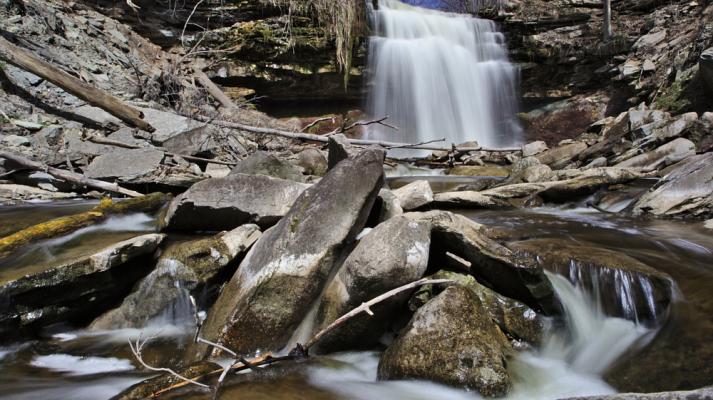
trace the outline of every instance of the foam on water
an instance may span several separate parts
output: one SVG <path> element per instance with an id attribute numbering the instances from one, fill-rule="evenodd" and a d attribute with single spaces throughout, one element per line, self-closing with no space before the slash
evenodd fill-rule
<path id="1" fill-rule="evenodd" d="M 129 371 L 135 369 L 130 361 L 125 359 L 96 357 L 84 357 L 62 354 L 52 354 L 50 355 L 36 356 L 30 363 L 33 367 L 48 369 L 58 372 L 66 373 L 72 376 L 90 375 L 110 372 Z"/>
<path id="2" fill-rule="evenodd" d="M 399 127 L 396 131 L 377 125 L 372 126 L 369 135 L 376 139 L 406 142 L 424 142 L 445 137 L 448 143 L 460 143 L 475 140 L 482 145 L 491 147 L 512 145 L 520 142 L 522 129 L 516 119 L 519 70 L 509 62 L 504 36 L 498 31 L 494 22 L 461 14 L 451 14 L 409 6 L 396 0 L 379 0 L 379 9 L 371 12 L 375 34 L 370 41 L 370 72 L 372 76 L 369 91 L 368 109 L 372 116 L 388 116 L 390 123 Z"/>

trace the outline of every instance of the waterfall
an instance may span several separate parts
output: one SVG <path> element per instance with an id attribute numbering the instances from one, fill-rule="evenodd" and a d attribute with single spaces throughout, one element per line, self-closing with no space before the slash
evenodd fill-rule
<path id="1" fill-rule="evenodd" d="M 423 142 L 446 137 L 448 142 L 457 144 L 474 140 L 484 146 L 494 147 L 518 144 L 521 137 L 521 128 L 516 118 L 519 69 L 509 63 L 503 34 L 497 31 L 495 22 L 460 14 L 452 14 L 410 6 L 395 0 L 380 0 L 378 10 L 373 10 L 371 16 L 375 34 L 370 40 L 370 83 L 368 105 L 369 112 L 373 117 L 389 116 L 389 122 L 400 129 L 395 131 L 383 126 L 370 127 L 369 137 L 377 139 L 404 142 Z"/>

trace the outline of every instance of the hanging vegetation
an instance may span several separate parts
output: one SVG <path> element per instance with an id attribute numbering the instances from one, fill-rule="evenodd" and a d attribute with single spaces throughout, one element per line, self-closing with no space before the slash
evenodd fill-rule
<path id="1" fill-rule="evenodd" d="M 274 5 L 282 7 L 288 7 L 290 16 L 297 15 L 315 15 L 326 34 L 333 38 L 336 44 L 336 57 L 337 65 L 344 74 L 346 85 L 352 64 L 353 53 L 356 41 L 366 31 L 366 21 L 365 2 L 361 0 L 268 0 Z"/>

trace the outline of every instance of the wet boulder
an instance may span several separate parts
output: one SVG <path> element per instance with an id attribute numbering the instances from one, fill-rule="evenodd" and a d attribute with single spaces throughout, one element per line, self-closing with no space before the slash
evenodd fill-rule
<path id="1" fill-rule="evenodd" d="M 706 218 L 713 215 L 713 151 L 701 155 L 690 157 L 677 165 L 653 187 L 636 201 L 632 209 L 635 215 L 648 214 L 663 216 L 670 216 L 691 215 Z"/>
<path id="2" fill-rule="evenodd" d="M 284 160 L 270 153 L 262 151 L 257 151 L 252 154 L 238 163 L 231 172 L 230 175 L 240 174 L 253 175 L 262 175 L 298 182 L 304 182 L 304 177 L 299 168 Z"/>
<path id="3" fill-rule="evenodd" d="M 172 201 L 162 219 L 162 226 L 170 230 L 213 231 L 230 230 L 247 223 L 254 223 L 263 228 L 273 225 L 286 214 L 297 198 L 304 192 L 308 185 L 292 181 L 269 177 L 264 175 L 233 174 L 224 178 L 214 178 L 205 180 L 198 183 Z"/>
<path id="4" fill-rule="evenodd" d="M 408 304 L 412 309 L 416 309 L 439 293 L 447 287 L 455 285 L 462 286 L 472 291 L 479 299 L 488 315 L 511 340 L 514 345 L 540 345 L 546 324 L 543 317 L 526 305 L 516 300 L 503 296 L 495 291 L 479 283 L 473 276 L 449 271 L 442 270 L 428 278 L 433 279 L 447 279 L 453 282 L 423 286 L 416 292 Z"/>
<path id="5" fill-rule="evenodd" d="M 678 138 L 651 151 L 628 159 L 617 164 L 615 167 L 624 168 L 636 168 L 645 171 L 653 171 L 679 162 L 688 157 L 696 154 L 696 147 L 694 143 L 687 139 L 682 138 Z"/>
<path id="6" fill-rule="evenodd" d="M 413 210 L 431 203 L 434 199 L 434 195 L 430 185 L 427 180 L 418 180 L 392 191 L 398 200 L 403 210 Z"/>
<path id="7" fill-rule="evenodd" d="M 610 315 L 650 324 L 665 320 L 675 296 L 675 285 L 672 278 L 667 274 L 659 271 L 625 254 L 586 244 L 574 244 L 552 239 L 532 239 L 508 244 L 512 249 L 540 264 L 544 268 L 568 278 L 572 284 L 579 285 L 602 300 L 603 311 Z"/>
<path id="8" fill-rule="evenodd" d="M 222 233 L 210 238 L 187 242 L 173 244 L 166 249 L 159 259 L 156 267 L 144 278 L 140 281 L 134 291 L 124 299 L 120 306 L 102 315 L 91 324 L 90 329 L 101 330 L 128 328 L 142 328 L 153 319 L 164 317 L 170 319 L 183 317 L 189 319 L 182 321 L 158 321 L 177 323 L 193 322 L 193 315 L 181 315 L 181 307 L 185 311 L 187 306 L 190 310 L 189 295 L 199 299 L 203 291 L 209 289 L 211 284 L 221 284 L 215 280 L 225 273 L 226 268 L 239 256 L 245 253 L 262 234 L 256 225 L 251 224 L 242 226 L 231 231 Z"/>
<path id="9" fill-rule="evenodd" d="M 146 234 L 114 244 L 94 254 L 14 280 L 0 283 L 0 336 L 4 339 L 11 339 L 17 335 L 33 335 L 41 328 L 56 323 L 83 323 L 109 308 L 127 294 L 135 283 L 148 272 L 152 264 L 150 260 L 155 250 L 164 238 L 163 234 Z"/>
<path id="10" fill-rule="evenodd" d="M 416 220 L 429 221 L 432 225 L 432 235 L 431 258 L 437 261 L 449 253 L 457 256 L 471 263 L 471 273 L 481 282 L 503 295 L 521 301 L 536 310 L 548 314 L 558 314 L 561 310 L 554 291 L 541 266 L 526 257 L 522 257 L 489 237 L 487 230 L 484 226 L 463 216 L 444 211 L 431 211 L 423 213 L 409 213 L 405 215 Z"/>
<path id="11" fill-rule="evenodd" d="M 363 229 L 383 181 L 383 167 L 384 151 L 377 149 L 366 149 L 355 156 L 339 163 L 320 181 L 303 192 L 280 222 L 264 234 L 252 248 L 209 312 L 201 333 L 204 338 L 226 346 L 240 353 L 249 353 L 258 349 L 277 350 L 286 345 L 290 337 L 317 299 L 343 252 Z M 197 357 L 209 355 L 213 350 L 196 348 Z"/>
<path id="12" fill-rule="evenodd" d="M 428 264 L 431 230 L 430 223 L 423 221 L 416 221 L 403 216 L 398 216 L 383 222 L 363 237 L 341 266 L 332 281 L 328 284 L 318 308 L 316 324 L 317 330 L 324 328 L 342 315 L 381 294 L 398 287 L 420 279 L 425 272 Z M 380 337 L 386 330 L 396 311 L 405 301 L 406 297 L 400 296 L 388 300 L 373 307 L 374 316 L 363 314 L 352 319 L 322 339 L 318 344 L 318 350 L 328 352 L 358 348 L 369 348 L 377 343 Z"/>
<path id="13" fill-rule="evenodd" d="M 505 360 L 511 352 L 511 348 L 505 336 L 490 318 L 479 298 L 470 290 L 461 286 L 450 286 L 419 309 L 397 338 L 387 349 L 382 356 L 378 368 L 378 378 L 384 380 L 423 379 L 477 391 L 484 396 L 497 397 L 507 394 L 511 385 L 510 379 Z"/>

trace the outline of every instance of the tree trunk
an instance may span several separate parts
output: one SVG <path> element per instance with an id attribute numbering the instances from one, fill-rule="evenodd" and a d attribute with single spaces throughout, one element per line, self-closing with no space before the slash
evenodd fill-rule
<path id="1" fill-rule="evenodd" d="M 32 73 L 51 82 L 64 90 L 93 105 L 99 107 L 128 124 L 148 132 L 153 132 L 154 128 L 147 122 L 143 120 L 143 112 L 124 103 L 110 94 L 86 83 L 53 66 L 49 63 L 16 46 L 0 35 L 0 59 L 19 68 Z"/>

